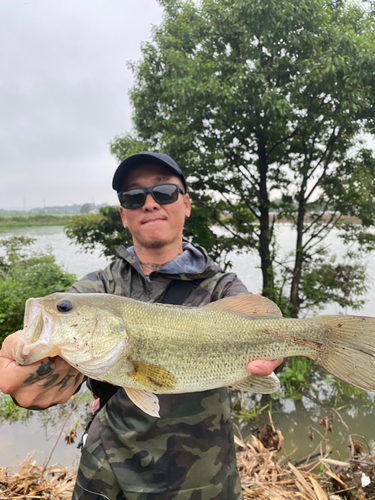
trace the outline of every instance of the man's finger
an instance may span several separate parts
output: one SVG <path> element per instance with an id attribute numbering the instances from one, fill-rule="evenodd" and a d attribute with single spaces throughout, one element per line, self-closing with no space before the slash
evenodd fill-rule
<path id="1" fill-rule="evenodd" d="M 6 358 L 13 359 L 14 361 L 15 358 L 18 342 L 19 337 L 22 332 L 22 330 L 20 330 L 8 336 L 4 339 L 0 352 L 0 357 L 4 357 Z"/>
<path id="2" fill-rule="evenodd" d="M 251 373 L 255 375 L 266 376 L 270 375 L 282 362 L 284 358 L 278 358 L 273 360 L 255 360 L 250 362 L 247 366 L 247 370 Z"/>

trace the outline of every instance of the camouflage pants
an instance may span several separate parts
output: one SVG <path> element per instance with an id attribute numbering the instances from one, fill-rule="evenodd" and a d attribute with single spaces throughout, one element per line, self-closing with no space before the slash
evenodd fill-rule
<path id="1" fill-rule="evenodd" d="M 211 487 L 212 492 L 196 490 L 194 491 L 165 492 L 161 493 L 123 492 L 111 468 L 102 445 L 98 445 L 94 453 L 84 451 L 73 495 L 72 500 L 166 500 L 174 499 L 179 500 L 198 500 L 222 498 L 226 498 L 226 500 L 235 500 L 231 496 L 223 497 L 220 493 L 216 494 L 214 491 L 218 492 L 218 485 Z M 242 495 L 235 495 L 236 500 L 242 500 Z"/>
<path id="2" fill-rule="evenodd" d="M 76 483 L 73 494 L 72 500 L 124 500 L 132 498 L 124 495 L 115 477 L 108 461 L 104 449 L 99 443 L 91 454 L 87 448 L 83 450 L 81 461 Z"/>
<path id="3" fill-rule="evenodd" d="M 118 459 L 114 461 L 111 453 L 107 454 L 101 442 L 99 418 L 95 418 L 90 430 L 82 455 L 77 480 L 73 494 L 72 500 L 182 500 L 242 500 L 242 495 L 238 475 L 231 470 L 223 483 L 214 484 L 210 480 L 210 476 L 205 475 L 205 471 L 195 469 L 197 479 L 202 486 L 190 487 L 186 478 L 180 482 L 178 476 L 178 471 L 171 476 L 177 481 L 170 490 L 163 482 L 163 471 L 160 471 L 159 480 L 153 471 L 154 483 L 145 485 L 145 479 L 141 478 L 138 470 L 127 469 Z M 131 477 L 133 486 L 129 489 L 129 484 L 122 485 L 118 482 L 127 482 L 127 477 Z M 137 478 L 139 474 L 139 488 L 135 487 Z"/>

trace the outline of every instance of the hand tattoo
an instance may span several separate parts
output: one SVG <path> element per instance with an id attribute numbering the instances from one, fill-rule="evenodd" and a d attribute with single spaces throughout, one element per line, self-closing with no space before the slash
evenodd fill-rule
<path id="1" fill-rule="evenodd" d="M 36 374 L 40 377 L 41 377 L 48 374 L 49 373 L 54 370 L 55 366 L 51 357 L 49 360 L 41 363 L 36 372 Z"/>
<path id="2" fill-rule="evenodd" d="M 80 373 L 79 372 L 76 376 L 74 381 L 74 385 L 77 385 L 80 381 L 81 377 L 82 377 L 84 376 Z"/>
<path id="3" fill-rule="evenodd" d="M 51 386 L 58 380 L 59 376 L 58 374 L 52 374 L 45 379 L 42 384 L 39 384 L 38 387 L 40 387 L 47 388 Z"/>
<path id="4" fill-rule="evenodd" d="M 30 373 L 30 375 L 22 382 L 25 384 L 30 384 L 36 381 L 38 381 L 42 378 L 49 373 L 53 372 L 55 368 L 55 363 L 51 360 L 53 359 L 49 359 L 49 360 L 41 363 L 38 368 L 36 372 L 37 373 Z"/>
<path id="5" fill-rule="evenodd" d="M 55 364 L 53 358 L 49 358 L 48 361 L 41 362 L 35 373 L 30 373 L 28 377 L 23 381 L 23 384 L 28 385 L 35 382 L 42 382 L 37 386 L 45 389 L 50 387 L 54 385 L 59 386 L 58 392 L 66 388 L 70 380 L 74 377 L 73 384 L 75 387 L 81 381 L 84 376 L 78 372 L 76 375 L 72 374 L 67 374 L 58 382 L 60 375 L 55 373 L 51 373 L 55 370 Z"/>
<path id="6" fill-rule="evenodd" d="M 60 386 L 59 391 L 63 390 L 67 386 L 68 382 L 73 376 L 74 375 L 66 375 L 60 382 L 55 385 Z"/>

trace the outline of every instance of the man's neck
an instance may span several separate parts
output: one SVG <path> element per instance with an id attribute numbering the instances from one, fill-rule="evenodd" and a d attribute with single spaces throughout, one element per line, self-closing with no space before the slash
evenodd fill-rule
<path id="1" fill-rule="evenodd" d="M 159 270 L 163 265 L 171 261 L 183 252 L 182 241 L 178 245 L 156 248 L 145 248 L 144 246 L 135 244 L 134 249 L 136 255 L 141 265 L 145 275 L 149 275 L 151 272 Z"/>

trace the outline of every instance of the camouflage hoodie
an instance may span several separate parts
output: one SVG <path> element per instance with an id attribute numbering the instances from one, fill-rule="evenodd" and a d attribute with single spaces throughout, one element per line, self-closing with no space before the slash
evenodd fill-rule
<path id="1" fill-rule="evenodd" d="M 233 432 L 230 417 L 230 396 L 226 388 L 196 393 L 159 396 L 161 418 L 155 418 L 146 414 L 132 403 L 123 390 L 119 390 L 101 411 L 92 424 L 83 452 L 75 491 L 73 498 L 97 498 L 88 492 L 100 492 L 111 499 L 152 500 L 237 500 L 243 498 L 236 468 Z M 72 286 L 71 291 L 82 293 L 110 293 L 145 301 L 160 302 L 173 279 L 188 280 L 203 279 L 199 286 L 185 299 L 184 306 L 201 306 L 224 297 L 248 292 L 234 273 L 225 273 L 210 260 L 203 248 L 184 242 L 182 254 L 162 268 L 146 277 L 133 250 L 120 247 L 117 252 L 118 258 L 103 270 L 91 273 Z"/>

